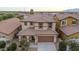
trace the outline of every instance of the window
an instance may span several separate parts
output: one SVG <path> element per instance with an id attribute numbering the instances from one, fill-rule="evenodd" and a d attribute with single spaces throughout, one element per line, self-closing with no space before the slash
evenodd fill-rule
<path id="1" fill-rule="evenodd" d="M 24 22 L 24 25 L 27 25 L 27 22 Z"/>
<path id="2" fill-rule="evenodd" d="M 23 39 L 27 37 L 26 36 L 22 36 Z"/>
<path id="3" fill-rule="evenodd" d="M 52 28 L 52 23 L 50 23 L 52 22 L 48 23 L 48 27 L 51 28 Z"/>
<path id="4" fill-rule="evenodd" d="M 39 28 L 42 28 L 43 27 L 43 23 L 39 23 Z"/>
<path id="5" fill-rule="evenodd" d="M 72 24 L 76 24 L 77 22 L 78 21 L 74 20 L 73 19 Z"/>
<path id="6" fill-rule="evenodd" d="M 5 36 L 0 36 L 0 38 L 5 38 Z"/>
<path id="7" fill-rule="evenodd" d="M 66 24 L 66 20 L 62 20 L 61 22 L 61 26 L 65 26 Z"/>
<path id="8" fill-rule="evenodd" d="M 31 23 L 30 21 L 30 25 L 33 25 L 32 21 Z"/>
<path id="9" fill-rule="evenodd" d="M 5 36 L 2 36 L 2 38 L 5 38 Z"/>

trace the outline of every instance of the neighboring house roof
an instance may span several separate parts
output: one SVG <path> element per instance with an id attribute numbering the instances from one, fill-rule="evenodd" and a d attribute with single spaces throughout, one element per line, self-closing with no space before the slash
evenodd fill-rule
<path id="1" fill-rule="evenodd" d="M 79 14 L 71 13 L 57 13 L 56 15 L 59 19 L 60 20 L 64 19 L 68 17 L 72 17 L 76 19 L 79 19 Z"/>
<path id="2" fill-rule="evenodd" d="M 67 35 L 71 35 L 79 32 L 79 25 L 74 25 L 72 26 L 64 26 L 59 29 L 63 32 L 63 33 Z"/>
<path id="3" fill-rule="evenodd" d="M 47 30 L 36 30 L 33 28 L 26 28 L 28 29 L 22 30 L 17 34 L 20 35 L 41 35 L 45 34 L 46 35 L 50 35 L 59 34 L 55 31 L 53 31 L 49 29 Z"/>
<path id="4" fill-rule="evenodd" d="M 24 16 L 24 19 L 20 21 L 25 21 L 38 22 L 56 22 L 56 20 L 52 17 L 55 15 L 48 13 L 35 13 L 31 15 L 28 15 Z"/>
<path id="5" fill-rule="evenodd" d="M 0 22 L 0 33 L 9 34 L 11 33 L 21 25 L 18 18 L 9 18 L 11 19 L 7 19 Z"/>

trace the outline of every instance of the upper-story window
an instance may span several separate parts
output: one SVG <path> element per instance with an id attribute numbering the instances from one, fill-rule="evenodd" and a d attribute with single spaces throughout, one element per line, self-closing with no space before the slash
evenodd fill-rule
<path id="1" fill-rule="evenodd" d="M 27 22 L 24 22 L 24 25 L 27 25 Z"/>
<path id="2" fill-rule="evenodd" d="M 52 28 L 52 22 L 50 22 L 49 24 L 48 22 L 48 27 L 51 28 Z"/>
<path id="3" fill-rule="evenodd" d="M 77 20 L 73 20 L 72 23 L 72 24 L 76 24 L 77 22 Z"/>
<path id="4" fill-rule="evenodd" d="M 43 23 L 39 23 L 39 28 L 43 28 Z"/>
<path id="5" fill-rule="evenodd" d="M 5 36 L 0 36 L 0 38 L 5 38 Z"/>
<path id="6" fill-rule="evenodd" d="M 30 22 L 30 25 L 33 25 L 33 22 Z"/>
<path id="7" fill-rule="evenodd" d="M 63 26 L 67 25 L 67 24 L 66 20 L 62 20 L 61 22 L 61 26 Z"/>

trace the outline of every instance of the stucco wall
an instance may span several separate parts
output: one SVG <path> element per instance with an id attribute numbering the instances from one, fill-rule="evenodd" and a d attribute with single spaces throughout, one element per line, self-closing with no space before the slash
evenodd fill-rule
<path id="1" fill-rule="evenodd" d="M 69 17 L 64 19 L 67 20 L 67 24 L 68 26 L 72 26 L 72 21 L 75 19 L 71 17 Z M 60 28 L 61 26 L 61 22 L 63 21 L 58 19 L 56 25 L 57 28 Z M 78 22 L 79 24 L 79 21 L 77 21 Z"/>
<path id="2" fill-rule="evenodd" d="M 39 23 L 34 23 L 34 26 L 36 30 L 47 30 L 48 28 L 48 23 L 43 23 L 43 28 L 40 29 L 39 27 Z"/>
<path id="3" fill-rule="evenodd" d="M 24 22 L 21 22 L 22 28 L 23 29 L 25 29 L 31 26 L 29 21 L 28 23 L 27 21 L 27 25 L 24 25 Z"/>
<path id="4" fill-rule="evenodd" d="M 67 18 L 66 17 L 67 23 L 68 26 L 72 26 L 72 21 L 75 19 L 71 17 Z"/>
<path id="5" fill-rule="evenodd" d="M 48 23 L 43 23 L 43 28 L 40 29 L 39 27 L 39 23 L 35 23 L 37 22 L 33 23 L 33 25 L 30 25 L 30 22 L 27 22 L 27 25 L 24 25 L 24 22 L 21 22 L 22 28 L 23 29 L 27 29 L 27 28 L 32 26 L 33 27 L 37 30 L 47 30 L 48 28 Z M 57 23 L 52 23 L 52 30 L 55 30 L 56 24 Z"/>

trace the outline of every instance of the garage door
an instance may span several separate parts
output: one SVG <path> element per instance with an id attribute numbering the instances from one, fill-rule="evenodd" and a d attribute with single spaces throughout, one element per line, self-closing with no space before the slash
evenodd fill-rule
<path id="1" fill-rule="evenodd" d="M 38 38 L 38 42 L 53 42 L 54 41 L 53 36 L 39 36 Z"/>

